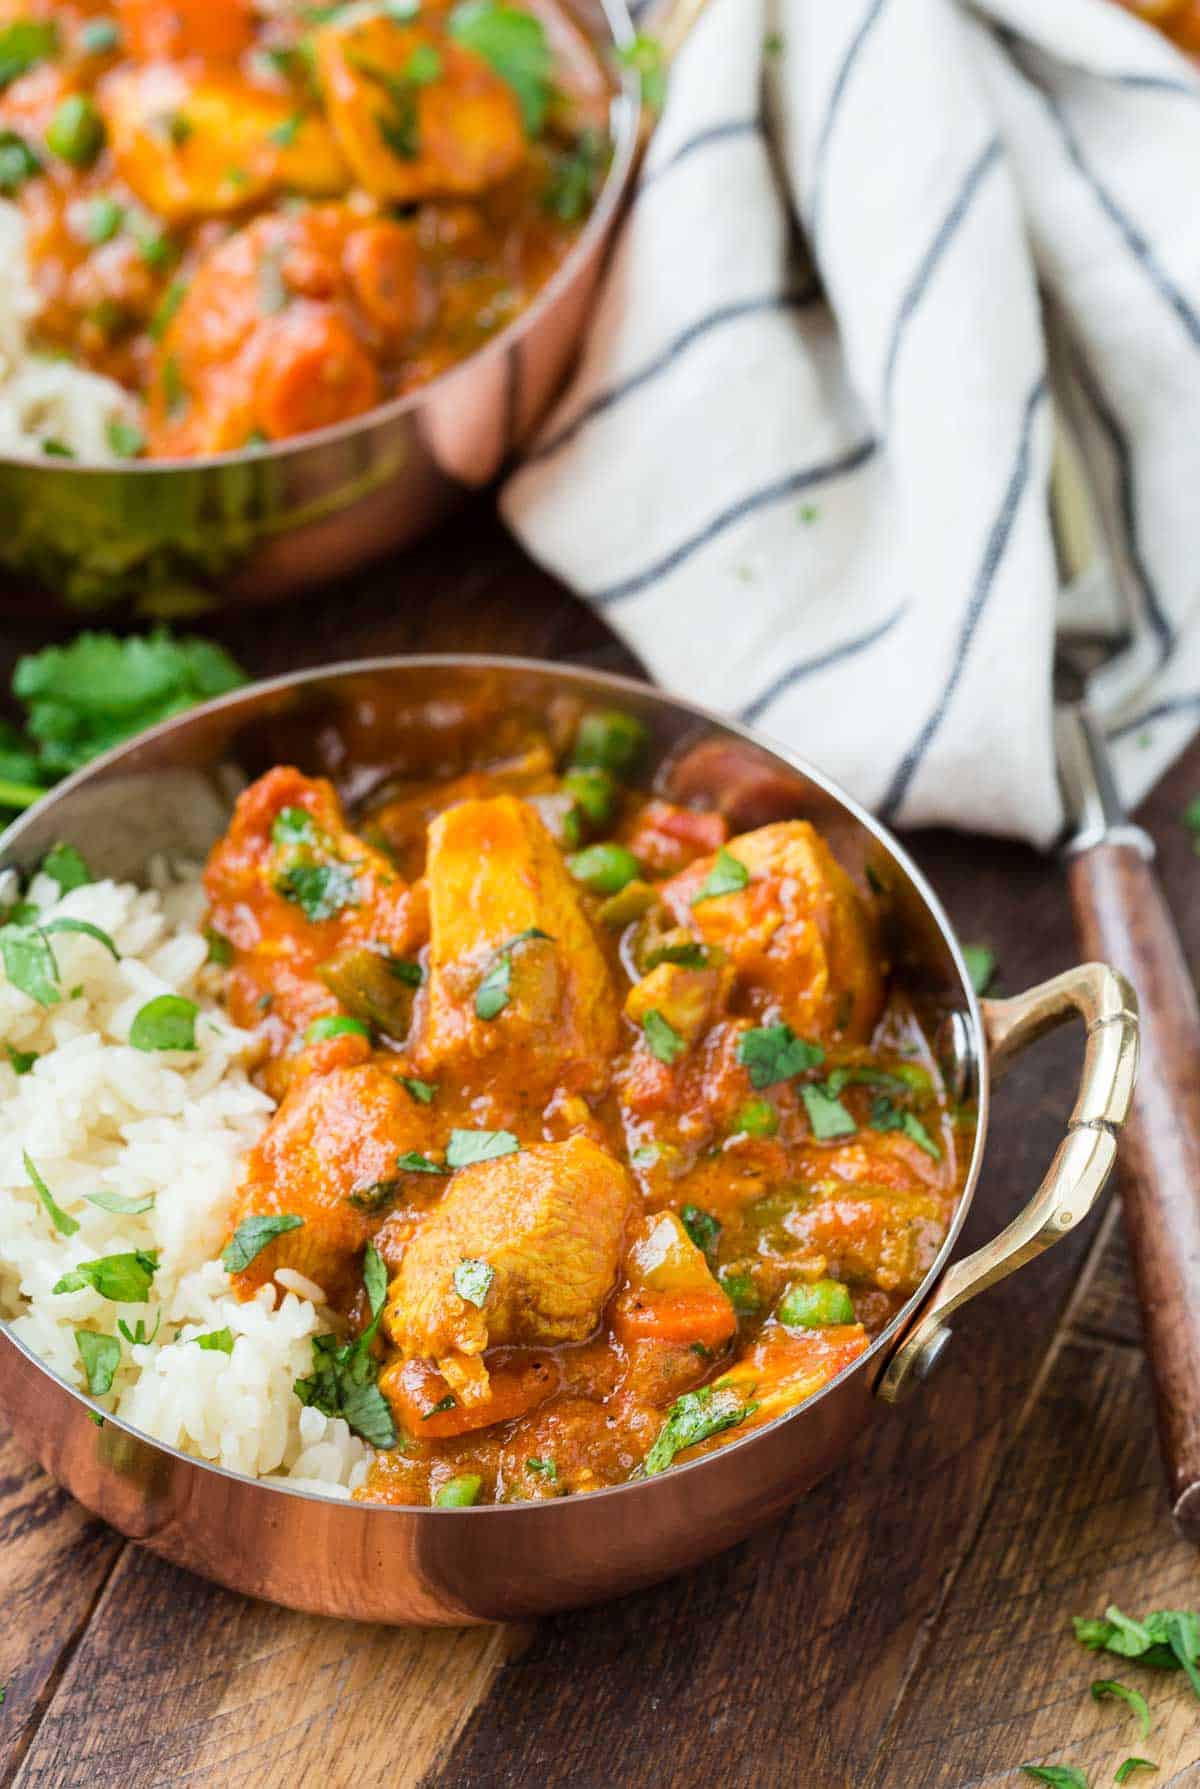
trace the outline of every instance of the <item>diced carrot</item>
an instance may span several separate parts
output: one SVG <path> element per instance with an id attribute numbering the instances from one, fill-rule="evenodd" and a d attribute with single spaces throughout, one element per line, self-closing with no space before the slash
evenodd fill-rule
<path id="1" fill-rule="evenodd" d="M 372 323 L 390 335 L 404 335 L 418 326 L 423 308 L 420 250 L 414 230 L 398 222 L 384 219 L 368 223 L 351 234 L 345 248 L 345 268 L 357 298 Z"/>
<path id="2" fill-rule="evenodd" d="M 255 406 L 258 424 L 269 438 L 279 440 L 325 427 L 367 411 L 381 399 L 378 371 L 345 322 L 331 310 L 297 303 L 264 329 L 255 388 Z"/>
<path id="3" fill-rule="evenodd" d="M 520 1360 L 491 1366 L 489 1390 L 485 1398 L 468 1406 L 457 1402 L 447 1403 L 453 1396 L 445 1380 L 429 1362 L 395 1359 L 380 1377 L 380 1388 L 408 1432 L 418 1438 L 433 1440 L 453 1437 L 520 1416 L 543 1401 L 557 1388 L 558 1374 L 548 1356 L 527 1356 Z"/>
<path id="4" fill-rule="evenodd" d="M 618 1302 L 613 1319 L 614 1331 L 623 1342 L 654 1340 L 667 1343 L 700 1344 L 712 1348 L 720 1346 L 732 1336 L 737 1326 L 736 1314 L 730 1300 L 716 1289 L 711 1293 L 694 1292 L 658 1294 L 641 1291 Z"/>
<path id="5" fill-rule="evenodd" d="M 250 0 L 116 0 L 124 50 L 137 61 L 168 60 L 197 56 L 213 60 L 236 60 L 252 43 L 254 23 Z"/>

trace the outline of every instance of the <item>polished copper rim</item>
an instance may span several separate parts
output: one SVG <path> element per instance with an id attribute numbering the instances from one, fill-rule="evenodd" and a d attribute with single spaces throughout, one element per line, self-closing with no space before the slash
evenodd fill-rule
<path id="1" fill-rule="evenodd" d="M 0 835 L 0 847 L 9 855 L 49 800 L 74 791 L 143 745 L 167 737 L 199 716 L 235 711 L 239 704 L 329 680 L 397 670 L 509 669 L 625 694 L 654 698 L 675 711 L 769 752 L 825 793 L 880 843 L 903 870 L 934 923 L 954 965 L 970 1026 L 970 1057 L 979 1064 L 978 1116 L 969 1164 L 955 1212 L 940 1249 L 918 1288 L 862 1355 L 799 1405 L 723 1444 L 717 1451 L 670 1469 L 670 1480 L 711 1469 L 737 1452 L 815 1410 L 851 1376 L 863 1373 L 875 1381 L 883 1364 L 881 1360 L 933 1290 L 944 1271 L 970 1210 L 982 1163 L 989 1122 L 989 1095 L 986 1036 L 980 1006 L 953 927 L 926 878 L 891 832 L 833 780 L 784 745 L 713 710 L 624 675 L 530 658 L 464 654 L 391 655 L 347 661 L 258 681 L 166 721 L 96 759 L 64 781 Z M 292 1486 L 285 1481 L 253 1479 L 173 1447 L 105 1411 L 104 1421 L 176 1461 L 261 1490 L 326 1506 L 346 1501 Z M 499 1518 L 544 1507 L 536 1502 L 443 1509 L 427 1505 L 354 1505 L 398 1517 Z M 58 1375 L 0 1320 L 3 1337 L 77 1403 L 94 1415 L 93 1403 Z M 586 1503 L 637 1494 L 659 1481 L 644 1478 L 586 1493 Z"/>

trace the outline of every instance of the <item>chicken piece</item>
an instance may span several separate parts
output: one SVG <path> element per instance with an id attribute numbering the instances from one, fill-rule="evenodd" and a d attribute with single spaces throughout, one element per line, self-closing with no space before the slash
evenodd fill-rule
<path id="1" fill-rule="evenodd" d="M 279 767 L 241 794 L 227 835 L 213 850 L 204 876 L 213 927 L 234 949 L 226 990 L 235 1023 L 260 1029 L 283 1077 L 267 1080 L 273 1092 L 286 1084 L 285 1054 L 314 1018 L 338 1012 L 338 1000 L 320 973 L 327 964 L 341 969 L 342 979 L 335 983 L 345 995 L 356 971 L 346 954 L 369 952 L 379 957 L 396 989 L 392 1023 L 376 1006 L 365 1016 L 391 1035 L 401 1034 L 411 1008 L 412 984 L 422 976 L 415 955 L 427 937 L 424 890 L 406 886 L 386 859 L 347 830 L 336 794 L 328 781 L 307 778 L 295 768 Z M 376 999 L 381 978 L 375 975 L 369 984 Z"/>
<path id="2" fill-rule="evenodd" d="M 118 170 L 140 200 L 167 223 L 180 224 L 201 217 L 234 212 L 284 186 L 314 196 L 338 194 L 349 185 L 349 172 L 327 123 L 318 112 L 298 112 L 291 97 L 258 87 L 231 70 L 192 72 L 174 64 L 154 63 L 142 67 L 117 69 L 101 82 L 98 96 Z"/>
<path id="3" fill-rule="evenodd" d="M 440 815 L 429 828 L 428 877 L 431 923 L 429 990 L 425 1027 L 417 1043 L 417 1057 L 432 1075 L 444 1067 L 466 1079 L 475 1063 L 489 1068 L 488 1097 L 516 1099 L 540 1110 L 552 1089 L 595 1095 L 606 1087 L 618 1037 L 618 1010 L 609 971 L 564 864 L 541 820 L 527 803 L 508 795 L 462 803 Z M 502 1083 L 495 1072 L 502 1066 L 507 1072 Z"/>
<path id="4" fill-rule="evenodd" d="M 378 1229 L 393 1197 L 425 1202 L 436 1197 L 441 1181 L 419 1174 L 404 1175 L 397 1160 L 408 1151 L 426 1152 L 433 1134 L 429 1109 L 414 1100 L 384 1061 L 371 1061 L 301 1080 L 293 1086 L 248 1159 L 232 1229 L 248 1217 L 288 1215 L 302 1219 L 301 1226 L 277 1236 L 232 1280 L 239 1297 L 248 1298 L 282 1268 L 293 1269 L 322 1288 L 333 1305 L 348 1310 L 360 1288 L 362 1251 Z"/>
<path id="5" fill-rule="evenodd" d="M 596 1330 L 616 1280 L 626 1223 L 633 1203 L 633 1184 L 623 1166 L 589 1139 L 577 1135 L 564 1142 L 538 1146 L 466 1168 L 458 1174 L 438 1208 L 411 1243 L 389 1293 L 383 1325 L 405 1357 L 433 1360 L 459 1401 L 469 1406 L 487 1397 L 490 1378 L 481 1358 L 486 1349 L 506 1345 L 531 1347 L 583 1342 Z"/>
<path id="6" fill-rule="evenodd" d="M 882 1009 L 884 989 L 874 928 L 857 890 L 820 835 L 807 821 L 782 821 L 732 839 L 726 853 L 750 875 L 748 885 L 711 897 L 699 898 L 719 858 L 702 858 L 663 887 L 662 898 L 680 923 L 688 922 L 705 941 L 725 949 L 760 1021 L 789 1023 L 798 1035 L 812 1039 L 864 1042 L 869 1038 Z"/>
<path id="7" fill-rule="evenodd" d="M 527 152 L 520 110 L 512 88 L 478 55 L 457 42 L 436 22 L 400 23 L 381 12 L 349 9 L 314 33 L 318 76 L 333 131 L 352 172 L 371 195 L 388 202 L 407 203 L 439 195 L 469 195 L 488 190 L 514 173 L 524 162 Z"/>

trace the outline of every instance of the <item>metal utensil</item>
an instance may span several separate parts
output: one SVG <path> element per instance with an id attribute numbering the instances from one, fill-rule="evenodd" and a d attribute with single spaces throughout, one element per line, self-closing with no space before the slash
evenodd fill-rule
<path id="1" fill-rule="evenodd" d="M 334 768 L 324 753 L 349 738 L 360 786 L 396 764 L 416 775 L 433 763 L 444 770 L 457 716 L 520 711 L 543 715 L 586 704 L 627 707 L 649 727 L 661 793 L 719 800 L 736 827 L 799 813 L 821 826 L 844 865 L 888 890 L 889 950 L 959 1099 L 977 1108 L 975 1136 L 965 1138 L 961 1200 L 944 1243 L 920 1287 L 857 1362 L 807 1403 L 705 1458 L 633 1484 L 579 1497 L 451 1511 L 345 1503 L 235 1476 L 176 1452 L 111 1417 L 97 1430 L 92 1406 L 0 1325 L 0 1411 L 23 1446 L 88 1507 L 164 1556 L 238 1589 L 304 1609 L 365 1620 L 440 1624 L 527 1617 L 621 1593 L 664 1577 L 726 1546 L 791 1503 L 840 1460 L 880 1399 L 894 1400 L 919 1384 L 946 1346 L 948 1313 L 1081 1223 L 1106 1181 L 1132 1088 L 1137 1053 L 1135 1005 L 1122 977 L 1097 963 L 1071 971 L 1012 999 L 977 1002 L 957 942 L 937 899 L 892 835 L 820 773 L 712 714 L 629 679 L 520 660 L 433 657 L 383 660 L 294 675 L 254 686 L 172 720 L 76 774 L 8 831 L 0 862 L 29 869 L 58 838 L 73 840 L 100 873 L 137 876 L 157 852 L 202 855 L 223 829 L 238 785 L 284 756 L 315 772 Z M 1079 1096 L 1058 1155 L 1024 1211 L 991 1243 L 947 1268 L 977 1183 L 987 1136 L 989 1082 L 1030 1040 L 1076 1016 L 1088 1033 Z"/>
<path id="2" fill-rule="evenodd" d="M 1070 892 L 1079 943 L 1085 954 L 1113 961 L 1129 976 L 1141 1000 L 1143 1073 L 1124 1141 L 1121 1181 L 1124 1220 L 1155 1392 L 1160 1443 L 1173 1515 L 1183 1535 L 1200 1542 L 1200 1014 L 1194 982 L 1154 867 L 1155 843 L 1125 813 L 1109 759 L 1103 728 L 1087 704 L 1088 681 L 1113 645 L 1069 638 L 1060 643 L 1055 669 L 1057 750 L 1071 832 L 1065 846 Z M 1052 509 L 1062 582 L 1095 576 L 1100 559 L 1098 536 L 1085 489 L 1068 451 L 1058 459 Z"/>

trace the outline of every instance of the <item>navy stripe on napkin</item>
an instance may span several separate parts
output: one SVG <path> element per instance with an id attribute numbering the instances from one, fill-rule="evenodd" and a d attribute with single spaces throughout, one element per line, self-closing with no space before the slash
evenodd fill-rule
<path id="1" fill-rule="evenodd" d="M 546 459 L 573 440 L 589 422 L 650 382 L 677 362 L 692 346 L 715 330 L 748 317 L 808 308 L 821 297 L 820 287 L 815 282 L 806 289 L 794 293 L 770 294 L 718 307 L 695 321 L 666 344 L 655 357 L 625 379 L 590 399 L 574 418 L 540 444 L 528 457 L 528 463 Z"/>
<path id="2" fill-rule="evenodd" d="M 759 695 L 739 711 L 739 719 L 747 723 L 754 723 L 789 690 L 799 682 L 861 653 L 880 641 L 897 625 L 909 608 L 907 599 L 877 626 L 816 656 L 800 661 L 781 674 Z"/>
<path id="3" fill-rule="evenodd" d="M 1041 373 L 1025 403 L 1017 453 L 1001 505 L 989 531 L 982 559 L 961 625 L 951 667 L 939 699 L 916 740 L 899 765 L 878 812 L 884 819 L 891 819 L 899 809 L 931 743 L 945 717 L 964 670 L 972 644 L 1006 550 L 1030 475 L 1032 430 L 1035 416 L 1048 391 L 1045 373 Z"/>
<path id="4" fill-rule="evenodd" d="M 876 453 L 878 444 L 873 438 L 868 438 L 837 459 L 799 470 L 767 484 L 741 498 L 734 504 L 721 511 L 698 531 L 642 571 L 604 589 L 592 593 L 592 600 L 599 605 L 608 606 L 641 593 L 660 578 L 675 570 L 730 527 L 746 517 L 777 502 L 856 470 Z"/>

